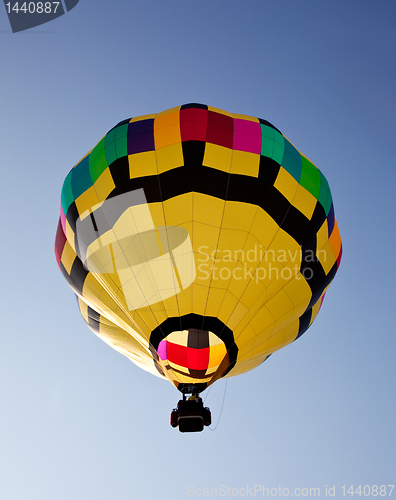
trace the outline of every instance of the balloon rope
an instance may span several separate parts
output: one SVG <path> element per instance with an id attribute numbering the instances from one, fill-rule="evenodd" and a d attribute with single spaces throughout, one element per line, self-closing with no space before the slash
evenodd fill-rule
<path id="1" fill-rule="evenodd" d="M 210 425 L 208 428 L 210 430 L 214 432 L 219 424 L 221 418 L 224 405 L 226 393 L 228 379 L 226 379 L 226 383 L 225 383 L 223 399 L 221 408 L 218 420 L 216 425 L 213 429 Z"/>
<path id="2" fill-rule="evenodd" d="M 211 385 L 208 391 L 205 396 L 203 403 L 205 404 L 206 401 L 209 395 L 214 384 L 211 384 Z"/>

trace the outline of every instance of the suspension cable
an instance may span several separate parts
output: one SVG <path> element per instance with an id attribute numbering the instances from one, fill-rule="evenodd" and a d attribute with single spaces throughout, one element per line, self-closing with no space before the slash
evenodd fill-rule
<path id="1" fill-rule="evenodd" d="M 209 426 L 208 429 L 214 432 L 219 424 L 221 418 L 225 400 L 227 386 L 228 380 L 227 378 L 226 381 L 224 389 L 223 399 L 220 412 L 219 415 L 219 417 L 215 427 Z M 206 399 L 209 394 L 209 391 L 205 399 L 206 402 Z"/>

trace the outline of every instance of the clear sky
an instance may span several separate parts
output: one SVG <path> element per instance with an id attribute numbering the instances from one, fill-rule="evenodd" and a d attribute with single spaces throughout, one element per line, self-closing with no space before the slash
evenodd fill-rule
<path id="1" fill-rule="evenodd" d="M 0 16 L 1 72 L 1 208 L 2 240 L 0 366 L 0 500 L 83 500 L 182 499 L 212 494 L 233 496 L 261 492 L 258 487 L 289 489 L 289 496 L 307 493 L 303 488 L 320 488 L 321 498 L 334 486 L 337 499 L 343 497 L 342 486 L 396 485 L 396 434 L 395 227 L 396 5 L 394 0 L 244 0 L 178 1 L 82 0 L 72 11 L 50 23 L 13 35 L 4 9 Z M 187 436 L 169 427 L 169 414 L 180 394 L 170 384 L 142 371 L 97 338 L 82 322 L 74 295 L 57 268 L 53 250 L 61 186 L 69 170 L 121 119 L 156 112 L 189 102 L 200 102 L 229 111 L 266 118 L 323 171 L 329 181 L 344 247 L 343 261 L 314 325 L 301 339 L 273 355 L 267 362 L 246 375 L 217 382 L 206 398 L 216 426 L 226 388 L 224 406 L 217 429 Z"/>

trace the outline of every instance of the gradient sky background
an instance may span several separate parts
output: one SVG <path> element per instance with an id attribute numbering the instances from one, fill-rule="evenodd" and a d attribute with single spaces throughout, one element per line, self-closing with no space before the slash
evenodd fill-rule
<path id="1" fill-rule="evenodd" d="M 0 500 L 82 500 L 183 499 L 202 488 L 264 486 L 271 488 L 319 488 L 324 498 L 326 486 L 336 486 L 336 498 L 342 498 L 342 485 L 396 485 L 396 389 L 395 273 L 396 11 L 395 0 L 316 0 L 106 1 L 82 0 L 72 11 L 50 23 L 13 35 L 4 9 L 0 17 L 1 69 L 1 228 L 2 232 L 0 386 Z M 248 114 L 269 120 L 326 175 L 331 188 L 344 248 L 340 270 L 329 290 L 317 321 L 301 339 L 273 355 L 267 362 L 248 374 L 216 383 L 206 399 L 216 426 L 226 388 L 224 407 L 217 430 L 187 435 L 169 427 L 169 414 L 180 394 L 169 383 L 143 372 L 88 331 L 79 314 L 74 295 L 57 268 L 53 249 L 62 183 L 69 170 L 118 122 L 128 117 L 160 111 L 188 102 L 199 102 L 237 113 Z"/>

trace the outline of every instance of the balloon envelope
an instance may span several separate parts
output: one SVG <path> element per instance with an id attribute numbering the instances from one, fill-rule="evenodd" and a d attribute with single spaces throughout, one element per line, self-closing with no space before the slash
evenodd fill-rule
<path id="1" fill-rule="evenodd" d="M 88 326 L 103 340 L 145 370 L 169 380 L 182 392 L 192 388 L 199 392 L 221 377 L 237 375 L 255 368 L 273 353 L 300 337 L 312 323 L 318 313 L 326 291 L 337 271 L 341 256 L 341 242 L 329 187 L 324 175 L 283 136 L 281 132 L 264 119 L 231 113 L 200 104 L 187 104 L 161 113 L 128 119 L 119 123 L 70 171 L 64 183 L 61 198 L 61 213 L 56 237 L 55 252 L 60 269 L 77 296 L 80 311 Z"/>

